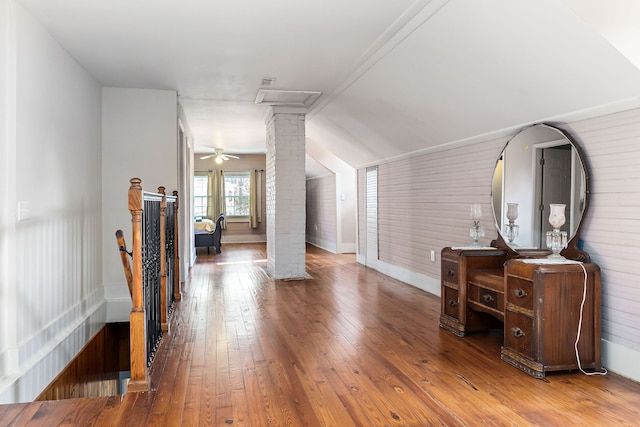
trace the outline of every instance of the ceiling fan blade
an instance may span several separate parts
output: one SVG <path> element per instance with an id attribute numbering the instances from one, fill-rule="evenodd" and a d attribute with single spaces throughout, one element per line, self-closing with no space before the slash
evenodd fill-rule
<path id="1" fill-rule="evenodd" d="M 224 156 L 227 156 L 225 157 L 230 158 L 239 159 L 239 157 L 234 155 L 225 154 Z"/>
<path id="2" fill-rule="evenodd" d="M 209 154 L 211 155 L 206 155 L 199 158 L 202 160 L 208 159 L 215 156 L 215 154 Z"/>

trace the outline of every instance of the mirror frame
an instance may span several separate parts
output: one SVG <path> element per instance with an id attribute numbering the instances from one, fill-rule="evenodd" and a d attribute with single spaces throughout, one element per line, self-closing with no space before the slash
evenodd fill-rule
<path id="1" fill-rule="evenodd" d="M 573 149 L 575 149 L 581 165 L 584 171 L 585 179 L 585 199 L 583 212 L 575 232 L 567 244 L 567 248 L 561 251 L 561 255 L 568 259 L 589 263 L 590 261 L 590 255 L 586 252 L 578 248 L 579 239 L 584 222 L 589 209 L 590 199 L 590 174 L 581 148 L 570 134 L 557 126 L 547 123 L 536 123 L 521 129 L 512 136 L 509 139 L 501 151 L 496 161 L 496 167 L 510 142 L 521 133 L 537 126 L 543 126 L 555 130 L 571 144 Z M 512 257 L 527 257 L 544 255 L 550 253 L 549 249 L 541 248 L 537 249 L 525 248 L 513 248 L 508 245 L 502 235 L 502 231 L 499 225 L 493 202 L 493 184 L 491 194 L 492 200 L 491 205 L 494 216 L 497 234 L 497 238 L 491 242 L 491 246 L 507 251 Z M 493 177 L 495 173 L 495 166 L 494 171 Z"/>

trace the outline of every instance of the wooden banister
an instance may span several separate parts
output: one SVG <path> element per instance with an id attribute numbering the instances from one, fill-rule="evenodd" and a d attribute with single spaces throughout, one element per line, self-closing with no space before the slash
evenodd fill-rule
<path id="1" fill-rule="evenodd" d="M 164 186 L 160 186 L 158 189 L 158 193 L 162 195 L 162 199 L 160 203 L 160 285 L 160 289 L 161 311 L 160 315 L 161 327 L 163 331 L 168 331 L 169 328 L 168 319 L 167 288 L 166 248 L 166 216 L 167 200 Z"/>
<path id="2" fill-rule="evenodd" d="M 132 307 L 130 315 L 130 351 L 131 377 L 128 387 L 128 391 L 148 391 L 149 382 L 147 364 L 145 324 L 146 320 L 143 297 L 142 245 L 142 229 L 143 195 L 141 180 L 137 178 L 131 178 L 128 193 L 128 207 L 131 213 L 132 219 Z"/>
<path id="3" fill-rule="evenodd" d="M 116 230 L 116 237 L 124 272 L 126 278 L 129 291 L 132 297 L 133 277 L 132 279 L 131 265 L 129 259 L 127 256 L 133 254 L 129 252 L 128 253 L 124 237 L 122 230 Z"/>
<path id="4" fill-rule="evenodd" d="M 168 331 L 170 312 L 175 301 L 180 299 L 177 219 L 177 191 L 171 196 L 166 196 L 165 187 L 158 187 L 158 193 L 144 192 L 139 178 L 131 178 L 128 196 L 128 207 L 131 213 L 132 223 L 132 251 L 127 253 L 122 230 L 116 233 L 124 269 L 132 299 L 132 309 L 130 315 L 130 348 L 131 376 L 128 391 L 143 391 L 149 388 L 149 368 L 154 357 L 164 331 Z M 127 254 L 131 255 L 132 259 L 130 266 Z"/>

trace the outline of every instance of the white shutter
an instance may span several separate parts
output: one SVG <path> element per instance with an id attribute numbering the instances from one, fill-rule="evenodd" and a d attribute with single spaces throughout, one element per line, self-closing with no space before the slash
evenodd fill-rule
<path id="1" fill-rule="evenodd" d="M 366 258 L 365 262 L 367 266 L 377 267 L 378 255 L 378 171 L 377 167 L 372 167 L 366 169 Z"/>

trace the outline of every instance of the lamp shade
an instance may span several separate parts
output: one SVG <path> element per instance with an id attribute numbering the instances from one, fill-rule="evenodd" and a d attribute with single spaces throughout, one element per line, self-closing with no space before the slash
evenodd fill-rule
<path id="1" fill-rule="evenodd" d="M 564 225 L 566 221 L 565 214 L 565 204 L 550 204 L 550 210 L 549 223 L 554 229 L 558 229 Z"/>
<path id="2" fill-rule="evenodd" d="M 518 203 L 507 203 L 507 211 L 506 215 L 508 220 L 513 221 L 515 221 L 518 217 Z"/>
<path id="3" fill-rule="evenodd" d="M 470 205 L 470 211 L 471 217 L 474 221 L 478 221 L 480 220 L 482 216 L 482 211 L 481 206 L 479 203 L 475 203 Z"/>

